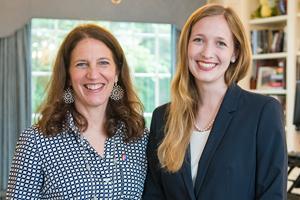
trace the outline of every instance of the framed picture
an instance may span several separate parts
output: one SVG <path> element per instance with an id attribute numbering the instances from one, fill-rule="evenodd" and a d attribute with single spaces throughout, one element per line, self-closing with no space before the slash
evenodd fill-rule
<path id="1" fill-rule="evenodd" d="M 277 82 L 279 81 L 274 79 L 279 79 L 275 77 L 278 77 L 275 67 L 264 66 L 260 66 L 258 69 L 257 84 L 257 89 L 265 89 L 278 88 L 282 88 L 282 84 L 283 78 L 279 78 L 280 82 Z"/>

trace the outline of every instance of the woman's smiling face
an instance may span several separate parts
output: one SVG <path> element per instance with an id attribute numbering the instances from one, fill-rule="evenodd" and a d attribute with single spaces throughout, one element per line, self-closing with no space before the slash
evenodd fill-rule
<path id="1" fill-rule="evenodd" d="M 98 40 L 90 38 L 88 38 L 80 41 L 73 50 L 71 54 L 71 60 L 69 69 L 70 77 L 70 85 L 72 86 L 75 99 L 75 103 L 76 107 L 93 107 L 106 106 L 113 87 L 115 81 L 116 83 L 118 78 L 117 73 L 117 68 L 115 63 L 113 57 L 111 50 L 102 42 Z"/>
<path id="2" fill-rule="evenodd" d="M 234 42 L 232 33 L 225 18 L 221 15 L 205 17 L 196 22 L 192 28 L 191 33 L 189 40 L 188 47 L 188 53 L 189 69 L 192 74 L 195 78 L 196 82 L 201 83 L 219 83 L 224 84 L 225 82 L 224 77 L 225 73 L 229 66 L 230 62 L 235 60 L 234 49 Z"/>

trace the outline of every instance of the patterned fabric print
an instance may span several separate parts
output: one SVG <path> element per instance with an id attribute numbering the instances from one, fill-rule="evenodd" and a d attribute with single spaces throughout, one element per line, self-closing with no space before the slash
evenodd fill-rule
<path id="1" fill-rule="evenodd" d="M 145 130 L 143 137 L 136 142 L 128 143 L 123 142 L 125 127 L 124 123 L 119 123 L 118 128 L 114 136 L 105 141 L 104 158 L 101 158 L 88 142 L 87 140 L 80 136 L 79 130 L 75 127 L 72 117 L 69 116 L 68 125 L 71 129 L 54 137 L 46 137 L 39 133 L 36 127 L 32 127 L 24 131 L 20 136 L 11 168 L 7 192 L 7 199 L 113 199 L 141 199 L 147 166 L 146 159 L 146 147 L 148 139 L 148 130 Z"/>

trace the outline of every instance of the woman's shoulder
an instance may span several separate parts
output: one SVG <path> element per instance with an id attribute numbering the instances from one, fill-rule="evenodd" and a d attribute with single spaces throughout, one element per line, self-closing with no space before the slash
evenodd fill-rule
<path id="1" fill-rule="evenodd" d="M 170 103 L 171 102 L 164 104 L 159 106 L 155 108 L 153 112 L 153 116 L 164 116 L 166 113 L 169 107 Z"/>
<path id="2" fill-rule="evenodd" d="M 36 140 L 38 138 L 43 137 L 43 135 L 41 131 L 39 129 L 37 125 L 33 125 L 29 127 L 28 127 L 22 131 L 20 135 L 20 139 L 29 139 L 33 140 L 32 139 Z"/>
<path id="3" fill-rule="evenodd" d="M 66 135 L 71 135 L 64 131 L 63 131 L 55 135 L 51 136 L 46 135 L 42 132 L 38 126 L 39 125 L 33 125 L 23 130 L 20 135 L 19 140 L 20 141 L 24 141 L 33 142 L 37 144 L 44 144 L 49 143 L 56 142 L 56 143 L 64 138 L 65 138 Z"/>
<path id="4" fill-rule="evenodd" d="M 138 138 L 137 142 L 144 144 L 147 144 L 148 143 L 149 133 L 149 129 L 146 127 L 145 126 L 143 133 L 140 138 Z"/>
<path id="5" fill-rule="evenodd" d="M 141 143 L 146 143 L 148 142 L 149 134 L 149 130 L 146 126 L 143 130 L 143 132 L 139 137 L 132 140 L 133 141 L 136 143 L 136 142 Z M 121 121 L 118 121 L 117 129 L 116 134 L 117 135 L 119 135 L 122 139 L 123 140 L 124 140 L 125 134 L 124 134 L 126 131 L 126 126 L 125 122 Z"/>
<path id="6" fill-rule="evenodd" d="M 17 153 L 18 151 L 23 152 L 25 148 L 29 152 L 33 151 L 32 152 L 37 148 L 37 145 L 41 139 L 41 137 L 43 137 L 41 133 L 36 125 L 33 125 L 25 129 L 21 132 L 17 142 L 16 149 Z"/>
<path id="7" fill-rule="evenodd" d="M 246 105 L 249 109 L 253 109 L 254 110 L 256 108 L 262 109 L 268 107 L 272 107 L 281 110 L 282 108 L 282 104 L 281 104 L 279 99 L 276 98 L 278 97 L 269 96 L 261 94 L 256 93 L 251 91 L 242 90 L 242 100 L 243 104 L 241 104 L 245 107 Z"/>
<path id="8" fill-rule="evenodd" d="M 142 137 L 139 139 L 139 142 L 144 146 L 146 146 L 148 142 L 149 136 L 149 131 L 147 127 L 145 127 Z"/>

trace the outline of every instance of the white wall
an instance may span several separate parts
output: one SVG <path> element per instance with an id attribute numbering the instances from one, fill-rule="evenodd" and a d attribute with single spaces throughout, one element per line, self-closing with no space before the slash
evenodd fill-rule
<path id="1" fill-rule="evenodd" d="M 124 0 L 118 5 L 113 5 L 110 0 L 0 0 L 0 38 L 11 34 L 16 30 L 20 28 L 32 18 L 36 17 L 43 18 L 74 19 L 102 20 L 119 21 L 149 22 L 164 23 L 170 23 L 175 24 L 180 28 L 181 28 L 188 16 L 195 10 L 207 2 L 204 0 Z"/>

